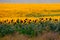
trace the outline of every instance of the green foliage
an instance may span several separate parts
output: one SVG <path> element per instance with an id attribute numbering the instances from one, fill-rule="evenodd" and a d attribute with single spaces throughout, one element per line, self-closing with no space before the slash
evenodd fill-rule
<path id="1" fill-rule="evenodd" d="M 8 34 L 10 34 L 14 33 L 14 31 L 12 27 L 10 26 L 12 25 L 6 24 L 0 24 L 0 37 L 2 37 Z"/>

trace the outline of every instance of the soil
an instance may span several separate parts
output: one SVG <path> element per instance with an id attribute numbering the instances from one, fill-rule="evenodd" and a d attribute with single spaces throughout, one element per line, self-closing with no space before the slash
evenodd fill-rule
<path id="1" fill-rule="evenodd" d="M 15 33 L 12 35 L 7 35 L 1 38 L 0 39 L 1 40 L 60 40 L 60 34 L 55 32 L 47 32 L 45 33 L 41 34 L 43 35 L 39 35 L 36 37 L 29 37 L 25 35 L 21 34 Z"/>

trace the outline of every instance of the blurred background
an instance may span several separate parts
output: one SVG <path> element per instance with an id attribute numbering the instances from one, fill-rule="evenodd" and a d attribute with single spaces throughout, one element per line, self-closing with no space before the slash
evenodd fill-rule
<path id="1" fill-rule="evenodd" d="M 60 0 L 0 0 L 0 3 L 60 3 Z"/>

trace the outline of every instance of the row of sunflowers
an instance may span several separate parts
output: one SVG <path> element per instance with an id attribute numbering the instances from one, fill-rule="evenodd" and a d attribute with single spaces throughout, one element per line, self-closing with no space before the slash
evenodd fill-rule
<path id="1" fill-rule="evenodd" d="M 47 32 L 51 32 L 49 31 L 53 32 L 57 32 L 60 33 L 60 20 L 56 19 L 53 20 L 52 18 L 45 18 L 45 21 L 44 18 L 40 18 L 33 20 L 27 18 L 23 20 L 18 19 L 14 22 L 13 18 L 10 22 L 8 22 L 9 20 L 8 19 L 3 21 L 4 22 L 0 21 L 0 37 L 4 37 L 6 35 L 14 35 L 12 34 L 17 33 L 25 35 L 32 37 L 33 36 L 37 36 L 41 34 L 42 36 L 42 33 Z"/>

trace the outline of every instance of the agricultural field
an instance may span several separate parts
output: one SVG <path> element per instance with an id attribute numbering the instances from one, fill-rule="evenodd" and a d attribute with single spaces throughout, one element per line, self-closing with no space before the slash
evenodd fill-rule
<path id="1" fill-rule="evenodd" d="M 60 5 L 58 4 L 0 4 L 0 40 L 60 40 L 60 7 L 59 9 Z"/>

